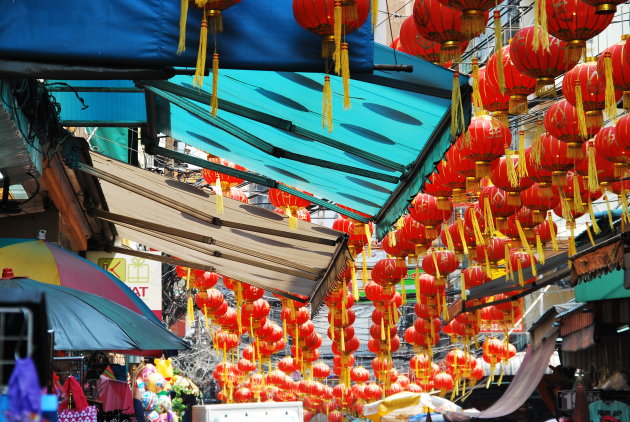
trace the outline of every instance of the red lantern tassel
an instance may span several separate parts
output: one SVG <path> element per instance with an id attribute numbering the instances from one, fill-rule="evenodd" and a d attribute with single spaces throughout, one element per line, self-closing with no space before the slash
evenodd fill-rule
<path id="1" fill-rule="evenodd" d="M 588 210 L 591 221 L 593 228 L 594 233 L 597 234 L 601 233 L 601 230 L 597 222 L 597 220 L 594 214 L 594 212 L 591 200 L 589 196 L 588 201 Z"/>
<path id="2" fill-rule="evenodd" d="M 554 224 L 551 211 L 549 212 L 547 217 L 549 226 L 549 228 L 553 251 L 558 251 L 558 245 L 556 239 L 555 227 Z"/>
<path id="3" fill-rule="evenodd" d="M 186 32 L 187 20 L 188 8 L 189 0 L 181 0 L 180 9 L 179 38 L 177 54 L 180 55 L 185 51 L 186 43 Z"/>
<path id="4" fill-rule="evenodd" d="M 524 178 L 528 176 L 528 172 L 526 164 L 525 149 L 524 131 L 520 129 L 519 133 L 518 148 L 518 165 L 517 169 L 519 178 Z"/>
<path id="5" fill-rule="evenodd" d="M 574 173 L 573 180 L 573 208 L 576 212 L 580 213 L 584 212 L 584 209 L 582 201 L 579 180 L 580 176 Z"/>
<path id="6" fill-rule="evenodd" d="M 453 74 L 452 94 L 451 111 L 451 137 L 454 138 L 465 130 L 465 120 L 461 96 L 459 77 L 459 71 L 455 70 Z"/>
<path id="7" fill-rule="evenodd" d="M 216 53 L 214 53 L 212 63 L 212 84 L 211 107 L 211 116 L 216 117 L 218 110 L 218 82 L 219 72 L 218 74 L 219 68 L 219 55 Z"/>
<path id="8" fill-rule="evenodd" d="M 605 109 L 606 113 L 610 119 L 616 119 L 617 115 L 617 110 L 615 92 L 614 86 L 612 64 L 612 60 L 611 53 L 607 50 L 604 54 L 604 65 L 605 87 Z"/>
<path id="9" fill-rule="evenodd" d="M 343 84 L 344 94 L 344 109 L 351 109 L 350 90 L 350 77 L 348 44 L 344 42 L 341 46 L 341 71 Z"/>
<path id="10" fill-rule="evenodd" d="M 540 235 L 536 234 L 536 238 L 537 256 L 539 261 L 543 266 L 545 263 L 545 255 L 543 245 L 541 240 Z"/>
<path id="11" fill-rule="evenodd" d="M 575 81 L 575 93 L 578 122 L 578 128 L 580 137 L 585 140 L 588 139 L 588 135 L 586 121 L 586 117 L 584 109 L 582 93 L 580 81 Z M 570 157 L 575 157 L 574 155 L 572 156 L 571 152 L 575 150 L 569 148 L 567 154 Z"/>
<path id="12" fill-rule="evenodd" d="M 606 204 L 608 220 L 611 230 L 614 230 L 614 225 L 613 218 L 611 210 L 611 208 L 607 195 L 604 195 L 604 199 Z"/>
<path id="13" fill-rule="evenodd" d="M 340 76 L 341 72 L 341 40 L 342 36 L 343 10 L 341 0 L 335 0 L 334 3 L 334 26 L 333 24 L 334 34 L 335 50 L 334 55 L 335 69 L 335 73 Z"/>
<path id="14" fill-rule="evenodd" d="M 505 80 L 503 58 L 503 40 L 502 27 L 500 19 L 500 14 L 499 10 L 494 10 L 494 25 L 495 47 L 496 68 L 498 77 L 498 83 L 500 92 L 504 94 L 506 89 Z"/>
<path id="15" fill-rule="evenodd" d="M 549 38 L 547 34 L 548 21 L 547 16 L 545 0 L 535 0 L 534 7 L 534 37 L 532 47 L 533 51 L 537 52 L 540 46 L 549 52 Z"/>
<path id="16" fill-rule="evenodd" d="M 472 67 L 473 89 L 472 95 L 474 110 L 474 115 L 477 116 L 484 114 L 483 105 L 480 93 L 479 82 L 479 69 L 478 58 L 472 58 Z"/>
<path id="17" fill-rule="evenodd" d="M 446 240 L 446 246 L 448 250 L 454 251 L 455 249 L 453 240 L 449 230 L 446 224 L 445 224 L 442 229 L 444 232 Z"/>
<path id="18" fill-rule="evenodd" d="M 325 80 L 323 89 L 322 112 L 322 128 L 328 128 L 328 132 L 332 132 L 333 127 L 332 114 L 332 93 L 330 79 L 330 75 L 325 75 Z"/>
<path id="19" fill-rule="evenodd" d="M 201 24 L 200 37 L 197 60 L 194 78 L 193 79 L 193 84 L 198 87 L 201 88 L 203 85 L 205 73 L 206 59 L 207 44 L 208 30 L 208 22 L 206 16 L 206 12 L 204 8 L 203 15 Z"/>
<path id="20" fill-rule="evenodd" d="M 510 185 L 514 188 L 518 187 L 520 183 L 518 175 L 512 157 L 512 153 L 509 149 L 505 149 L 505 158 L 507 175 Z"/>
<path id="21" fill-rule="evenodd" d="M 373 32 L 375 29 L 377 24 L 378 16 L 378 10 L 379 0 L 372 0 L 371 5 L 371 14 L 372 26 Z"/>

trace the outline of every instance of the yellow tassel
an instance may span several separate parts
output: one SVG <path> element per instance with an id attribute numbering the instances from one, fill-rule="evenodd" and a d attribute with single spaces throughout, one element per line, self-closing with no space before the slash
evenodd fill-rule
<path id="1" fill-rule="evenodd" d="M 587 150 L 587 160 L 588 158 L 587 167 L 587 174 L 588 190 L 592 192 L 599 190 L 599 184 L 597 167 L 596 162 L 596 149 L 593 142 L 589 142 Z"/>
<path id="2" fill-rule="evenodd" d="M 385 341 L 386 339 L 385 327 L 384 318 L 384 314 L 383 317 L 381 319 L 381 341 Z"/>
<path id="3" fill-rule="evenodd" d="M 518 152 L 518 174 L 519 178 L 524 178 L 528 176 L 527 165 L 526 167 L 525 146 L 524 131 L 520 129 L 519 133 Z"/>
<path id="4" fill-rule="evenodd" d="M 478 116 L 483 114 L 483 105 L 480 93 L 479 82 L 479 69 L 478 58 L 472 58 L 472 67 L 473 89 L 472 95 L 474 110 L 474 115 Z"/>
<path id="5" fill-rule="evenodd" d="M 526 252 L 531 256 L 532 255 L 532 251 L 525 234 L 520 223 L 519 219 L 515 219 L 515 222 L 521 243 Z"/>
<path id="6" fill-rule="evenodd" d="M 580 137 L 585 140 L 588 139 L 588 135 L 586 123 L 586 119 L 583 102 L 581 86 L 580 81 L 575 81 L 575 91 L 576 105 L 578 121 L 578 128 Z"/>
<path id="7" fill-rule="evenodd" d="M 574 221 L 573 215 L 572 215 L 570 206 L 563 190 L 560 190 L 559 192 L 561 211 L 562 209 L 562 218 L 570 222 Z"/>
<path id="8" fill-rule="evenodd" d="M 207 44 L 208 30 L 208 22 L 206 16 L 206 12 L 204 8 L 203 15 L 201 24 L 200 37 L 197 60 L 194 78 L 193 79 L 193 85 L 201 88 L 203 85 L 205 73 L 206 59 Z"/>
<path id="9" fill-rule="evenodd" d="M 458 229 L 462 244 L 464 254 L 467 255 L 469 254 L 469 251 L 465 237 L 463 222 L 460 216 L 458 214 L 457 219 L 457 221 Z"/>
<path id="10" fill-rule="evenodd" d="M 205 323 L 205 327 L 208 331 L 209 329 L 209 324 L 208 319 L 207 308 L 204 304 L 203 311 Z"/>
<path id="11" fill-rule="evenodd" d="M 506 272 L 506 279 L 514 279 L 513 270 L 511 263 L 510 256 L 510 251 L 509 244 L 506 242 L 504 246 L 504 257 Z"/>
<path id="12" fill-rule="evenodd" d="M 476 245 L 485 245 L 486 243 L 479 225 L 479 222 L 475 211 L 474 210 L 471 214 L 471 218 Z"/>
<path id="13" fill-rule="evenodd" d="M 549 40 L 547 34 L 547 17 L 545 0 L 535 0 L 534 9 L 534 20 L 535 24 L 534 28 L 533 51 L 537 52 L 539 47 L 539 46 L 549 51 Z"/>
<path id="14" fill-rule="evenodd" d="M 216 53 L 214 53 L 212 63 L 212 83 L 211 106 L 211 116 L 216 117 L 218 110 L 218 88 L 219 66 L 219 55 Z"/>
<path id="15" fill-rule="evenodd" d="M 238 333 L 241 334 L 243 333 L 242 326 L 242 317 L 241 319 L 242 311 L 242 305 L 243 301 L 242 296 L 242 286 L 240 282 L 236 282 L 236 307 L 237 315 Z"/>
<path id="16" fill-rule="evenodd" d="M 500 374 L 500 376 L 497 382 L 497 384 L 499 387 L 502 383 L 502 380 L 504 375 L 504 371 L 502 367 Z"/>
<path id="17" fill-rule="evenodd" d="M 215 185 L 213 188 L 215 192 L 216 196 L 215 195 L 216 205 L 216 212 L 219 214 L 223 214 L 224 210 L 224 198 L 222 189 L 220 179 L 218 176 L 215 183 Z"/>
<path id="18" fill-rule="evenodd" d="M 536 238 L 537 256 L 539 261 L 543 266 L 545 263 L 545 254 L 542 242 L 540 236 L 541 235 L 536 234 Z"/>
<path id="19" fill-rule="evenodd" d="M 535 135 L 532 146 L 531 153 L 532 162 L 535 167 L 539 167 L 542 154 L 543 145 L 542 143 L 543 123 L 542 119 L 537 119 L 537 125 Z"/>
<path id="20" fill-rule="evenodd" d="M 605 87 L 605 111 L 609 118 L 614 120 L 616 123 L 617 115 L 617 109 L 615 92 L 614 85 L 612 65 L 612 60 L 611 53 L 607 50 L 604 54 L 604 65 Z"/>
<path id="21" fill-rule="evenodd" d="M 505 157 L 508 180 L 511 186 L 515 188 L 519 186 L 519 178 L 514 165 L 514 161 L 512 158 L 510 150 L 506 149 L 505 152 Z"/>
<path id="22" fill-rule="evenodd" d="M 394 232 L 389 232 L 389 244 L 391 247 L 395 247 L 397 243 L 396 241 L 396 237 Z"/>
<path id="23" fill-rule="evenodd" d="M 490 386 L 494 375 L 494 369 L 495 369 L 493 365 L 491 365 L 490 372 L 491 370 L 491 375 L 487 378 L 486 387 L 486 389 L 489 389 Z"/>
<path id="24" fill-rule="evenodd" d="M 351 275 L 352 275 L 351 279 L 353 295 L 353 300 L 358 301 L 360 296 L 359 295 L 358 285 L 356 277 L 356 270 L 354 271 L 351 270 Z M 352 268 L 354 268 L 354 264 L 353 263 Z"/>
<path id="25" fill-rule="evenodd" d="M 401 287 L 402 289 L 401 293 L 402 299 L 402 303 L 403 305 L 407 303 L 407 299 L 406 288 L 405 280 L 403 279 L 401 283 Z"/>
<path id="26" fill-rule="evenodd" d="M 371 14 L 372 26 L 373 32 L 375 29 L 377 24 L 378 14 L 378 9 L 379 1 L 377 0 L 372 0 L 371 5 Z"/>
<path id="27" fill-rule="evenodd" d="M 366 238 L 368 249 L 367 254 L 371 256 L 372 251 L 371 247 L 371 241 L 372 235 L 369 223 L 365 223 L 364 226 L 364 232 L 366 236 Z"/>
<path id="28" fill-rule="evenodd" d="M 364 286 L 368 283 L 368 279 L 367 260 L 367 253 L 365 249 L 363 249 L 362 252 L 362 281 Z"/>
<path id="29" fill-rule="evenodd" d="M 334 0 L 334 23 L 333 27 L 334 33 L 335 50 L 334 55 L 335 69 L 335 73 L 340 76 L 341 72 L 341 42 L 342 34 L 343 12 L 342 4 L 341 0 Z"/>
<path id="30" fill-rule="evenodd" d="M 452 94 L 451 111 L 451 137 L 454 138 L 465 130 L 465 120 L 461 95 L 459 77 L 459 71 L 455 70 L 453 74 Z"/>
<path id="31" fill-rule="evenodd" d="M 538 275 L 537 270 L 536 264 L 536 260 L 533 254 L 531 254 L 530 257 L 530 264 L 532 271 L 533 276 L 535 277 Z"/>
<path id="32" fill-rule="evenodd" d="M 341 342 L 341 349 L 344 353 L 345 351 L 345 336 L 342 331 L 342 334 L 340 335 L 341 339 L 340 338 Z"/>
<path id="33" fill-rule="evenodd" d="M 297 230 L 299 226 L 298 219 L 298 218 L 294 216 L 292 211 L 290 207 L 288 205 L 285 209 L 285 214 L 288 218 L 289 222 L 289 226 L 290 230 Z"/>
<path id="34" fill-rule="evenodd" d="M 288 334 L 287 330 L 286 319 L 282 319 L 282 323 L 284 336 L 285 344 L 288 344 Z M 334 334 L 334 329 L 333 332 Z"/>
<path id="35" fill-rule="evenodd" d="M 568 244 L 568 256 L 570 257 L 576 254 L 575 233 L 575 222 L 574 224 L 573 222 L 568 224 L 570 230 L 570 234 Z M 569 261 L 569 266 L 571 263 L 571 261 Z"/>
<path id="36" fill-rule="evenodd" d="M 192 294 L 189 291 L 188 295 L 187 306 L 187 320 L 189 324 L 189 325 L 193 323 L 194 323 L 194 310 Z"/>
<path id="37" fill-rule="evenodd" d="M 350 90 L 350 69 L 349 60 L 348 43 L 342 43 L 341 48 L 341 71 L 343 84 L 344 94 L 344 109 L 351 109 Z"/>
<path id="38" fill-rule="evenodd" d="M 467 300 L 466 286 L 464 272 L 461 272 L 461 278 L 460 282 L 461 296 L 462 300 Z"/>
<path id="39" fill-rule="evenodd" d="M 618 200 L 621 202 L 622 206 L 622 211 L 623 219 L 624 219 L 626 223 L 630 223 L 629 206 L 627 195 L 629 193 L 624 189 L 622 189 L 622 190 L 618 196 Z"/>
<path id="40" fill-rule="evenodd" d="M 593 228 L 594 233 L 597 234 L 601 233 L 601 230 L 597 222 L 597 220 L 594 214 L 593 206 L 590 197 L 588 199 L 588 210 Z"/>
<path id="41" fill-rule="evenodd" d="M 486 275 L 491 278 L 491 269 L 488 254 L 487 249 L 484 248 L 485 261 Z"/>
<path id="42" fill-rule="evenodd" d="M 441 275 L 438 266 L 437 259 L 437 255 L 434 249 L 431 252 L 432 258 L 434 265 L 436 273 L 436 278 L 441 278 Z"/>
<path id="43" fill-rule="evenodd" d="M 415 268 L 414 277 L 414 281 L 416 293 L 416 297 L 418 298 L 421 293 L 420 284 L 420 278 L 419 265 L 417 264 Z"/>
<path id="44" fill-rule="evenodd" d="M 518 280 L 519 284 L 521 287 L 524 286 L 524 279 L 522 271 L 522 265 L 520 260 L 521 259 L 517 260 L 517 266 Z"/>
<path id="45" fill-rule="evenodd" d="M 186 43 L 186 29 L 188 9 L 189 0 L 181 0 L 180 14 L 179 35 L 179 40 L 177 54 L 180 55 L 185 51 Z"/>
<path id="46" fill-rule="evenodd" d="M 610 228 L 613 230 L 614 230 L 614 225 L 613 218 L 609 201 L 607 195 L 604 195 L 604 199 L 606 204 L 608 220 Z"/>
<path id="47" fill-rule="evenodd" d="M 555 228 L 552 216 L 553 215 L 549 212 L 547 217 L 549 225 L 549 228 L 553 251 L 559 251 L 558 246 L 556 238 Z"/>
<path id="48" fill-rule="evenodd" d="M 332 132 L 333 128 L 332 115 L 332 93 L 330 79 L 330 75 L 325 75 L 325 80 L 323 89 L 322 112 L 322 128 L 328 128 L 328 132 Z"/>
<path id="49" fill-rule="evenodd" d="M 580 213 L 584 212 L 584 209 L 582 201 L 580 188 L 579 179 L 581 176 L 574 174 L 573 177 L 573 206 L 575 211 Z"/>
<path id="50" fill-rule="evenodd" d="M 484 218 L 485 222 L 486 234 L 493 234 L 496 230 L 490 205 L 488 196 L 484 196 Z"/>
<path id="51" fill-rule="evenodd" d="M 447 245 L 446 245 L 449 250 L 453 251 L 455 250 L 454 243 L 452 239 L 448 225 L 444 224 L 442 231 L 443 230 L 444 231 Z"/>
<path id="52" fill-rule="evenodd" d="M 494 25 L 495 47 L 495 51 L 496 67 L 498 78 L 498 82 L 500 93 L 504 94 L 506 89 L 505 80 L 503 58 L 503 38 L 502 27 L 500 19 L 500 13 L 497 9 L 494 12 Z"/>
<path id="53" fill-rule="evenodd" d="M 586 229 L 589 239 L 590 242 L 592 246 L 595 246 L 595 243 L 593 235 L 591 231 L 590 225 L 587 221 L 586 224 Z"/>

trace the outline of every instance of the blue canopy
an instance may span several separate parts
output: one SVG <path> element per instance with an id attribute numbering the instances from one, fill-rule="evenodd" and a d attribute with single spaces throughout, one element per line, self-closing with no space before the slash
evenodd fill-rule
<path id="1" fill-rule="evenodd" d="M 378 227 L 377 236 L 381 237 L 396 221 L 450 145 L 450 101 L 453 76 L 451 71 L 419 59 L 396 52 L 384 46 L 377 46 L 374 55 L 385 62 L 413 65 L 413 73 L 376 72 L 372 75 L 361 75 L 351 81 L 352 108 L 346 111 L 342 106 L 342 84 L 340 78 L 332 77 L 334 130 L 330 133 L 320 123 L 323 74 L 241 70 L 221 70 L 219 86 L 219 113 L 215 119 L 209 113 L 209 84 L 202 91 L 192 86 L 192 76 L 178 76 L 168 81 L 100 82 L 111 87 L 111 92 L 98 92 L 93 81 L 65 81 L 77 89 L 89 107 L 85 110 L 73 92 L 55 92 L 57 99 L 62 105 L 61 120 L 67 125 L 108 126 L 106 119 L 111 119 L 111 126 L 144 120 L 156 131 L 243 166 L 253 172 L 246 179 L 269 186 L 281 182 L 316 195 L 313 202 L 335 209 L 334 204 L 345 205 L 373 217 Z M 466 76 L 461 81 L 465 108 L 469 114 L 470 92 Z M 151 118 L 147 118 L 146 109 L 151 110 Z"/>
<path id="2" fill-rule="evenodd" d="M 188 14 L 186 52 L 177 56 L 179 34 L 180 0 L 118 0 L 96 1 L 74 0 L 21 0 L 0 2 L 0 59 L 55 63 L 68 65 L 158 68 L 169 66 L 195 67 L 200 33 L 201 11 L 191 3 Z M 321 37 L 309 32 L 298 25 L 292 12 L 292 0 L 244 0 L 223 12 L 224 32 L 217 37 L 222 68 L 321 72 L 325 68 L 321 56 Z M 354 72 L 373 72 L 373 35 L 369 20 L 364 26 L 348 36 L 350 63 Z M 103 73 L 91 79 L 107 77 Z"/>

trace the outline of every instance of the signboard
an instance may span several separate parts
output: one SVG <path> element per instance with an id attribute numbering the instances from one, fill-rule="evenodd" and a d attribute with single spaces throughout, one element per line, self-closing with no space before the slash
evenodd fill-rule
<path id="1" fill-rule="evenodd" d="M 480 326 L 480 333 L 504 333 L 505 331 L 504 326 L 499 324 L 495 322 L 490 323 L 486 322 L 482 322 Z M 525 332 L 522 319 L 515 324 L 513 329 L 510 329 L 511 332 L 516 333 L 523 333 Z"/>
<path id="2" fill-rule="evenodd" d="M 162 304 L 162 265 L 160 262 L 118 253 L 110 253 L 99 251 L 92 251 L 86 253 L 86 258 L 95 263 L 106 270 L 129 286 L 159 318 L 161 318 Z"/>

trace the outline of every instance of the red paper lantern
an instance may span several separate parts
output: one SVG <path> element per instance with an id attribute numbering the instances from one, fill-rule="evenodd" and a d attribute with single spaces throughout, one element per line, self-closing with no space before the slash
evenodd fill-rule
<path id="1" fill-rule="evenodd" d="M 512 160 L 511 168 L 516 169 L 518 166 L 518 158 L 511 156 L 508 157 L 504 156 L 498 158 L 492 162 L 491 167 L 490 179 L 494 185 L 507 193 L 507 201 L 508 205 L 519 206 L 521 205 L 520 192 L 521 192 L 531 186 L 535 182 L 527 177 L 520 177 L 516 186 L 513 186 L 510 180 L 508 169 L 508 160 Z"/>
<path id="2" fill-rule="evenodd" d="M 292 194 L 279 189 L 274 188 L 270 188 L 268 192 L 269 200 L 273 206 L 285 210 L 289 209 L 292 215 L 297 218 L 296 214 L 298 210 L 303 209 L 310 205 L 310 201 L 303 199 Z"/>
<path id="3" fill-rule="evenodd" d="M 537 49 L 534 49 L 535 41 L 535 26 L 530 26 L 521 29 L 515 34 L 510 45 L 510 56 L 513 63 L 519 71 L 533 78 L 537 78 L 536 91 L 539 95 L 544 93 L 546 87 L 553 86 L 555 82 L 555 78 L 566 72 L 578 63 L 577 59 L 571 60 L 568 54 L 568 50 L 565 42 L 547 34 L 542 28 L 539 28 L 539 42 L 542 37 L 547 37 L 549 48 L 545 49 L 539 43 Z"/>
<path id="4" fill-rule="evenodd" d="M 616 142 L 622 145 L 627 149 L 630 149 L 630 115 L 625 115 L 619 119 L 616 125 L 615 138 Z M 630 48 L 626 49 L 630 51 Z"/>
<path id="5" fill-rule="evenodd" d="M 414 4 L 413 16 L 418 29 L 423 37 L 427 39 L 441 44 L 440 57 L 440 62 L 445 62 L 451 60 L 458 60 L 461 56 L 461 52 L 462 44 L 467 43 L 472 37 L 464 33 L 462 27 L 462 12 L 451 8 L 443 4 L 437 0 L 416 0 Z M 486 22 L 488 18 L 487 11 L 484 15 Z"/>
<path id="6" fill-rule="evenodd" d="M 194 273 L 195 277 L 195 287 L 200 290 L 205 290 L 213 288 L 219 280 L 220 276 L 219 274 L 213 272 L 203 271 L 198 271 L 196 269 Z"/>
<path id="7" fill-rule="evenodd" d="M 451 188 L 444 184 L 442 178 L 440 174 L 435 172 L 429 176 L 428 180 L 424 184 L 421 189 L 422 192 L 433 196 L 436 200 L 439 209 L 445 210 L 451 208 L 452 206 L 450 197 L 452 196 L 452 188 Z"/>
<path id="8" fill-rule="evenodd" d="M 330 374 L 331 373 L 330 368 L 327 364 L 323 362 L 320 362 L 313 365 L 312 369 L 312 373 L 314 378 L 319 379 L 327 378 Z"/>
<path id="9" fill-rule="evenodd" d="M 526 114 L 528 110 L 527 101 L 527 96 L 535 91 L 536 83 L 536 79 L 529 76 L 521 72 L 514 64 L 510 57 L 511 45 L 502 48 L 503 54 L 502 58 L 504 71 L 505 89 L 505 94 L 510 96 L 509 105 L 509 114 Z M 499 78 L 496 60 L 498 59 L 496 53 L 491 56 L 486 65 L 486 72 L 485 76 L 494 85 L 499 86 Z"/>
<path id="10" fill-rule="evenodd" d="M 451 190 L 451 195 L 455 202 L 462 202 L 466 200 L 466 178 L 453 163 L 443 160 L 437 166 L 434 174 L 436 174 L 439 181 L 447 188 Z"/>
<path id="11" fill-rule="evenodd" d="M 452 168 L 465 178 L 465 182 L 466 190 L 471 190 L 477 187 L 477 182 L 475 170 L 475 162 L 464 156 L 461 150 L 461 135 L 455 144 L 453 144 L 445 154 L 445 159 L 448 164 Z"/>
<path id="12" fill-rule="evenodd" d="M 487 78 L 486 66 L 479 69 L 479 91 L 483 106 L 485 110 L 491 113 L 491 116 L 495 118 L 506 127 L 509 125 L 508 118 L 509 104 L 510 96 L 500 92 L 499 87 Z"/>
<path id="13" fill-rule="evenodd" d="M 437 237 L 437 229 L 441 223 L 449 217 L 452 212 L 452 208 L 448 209 L 439 209 L 436 199 L 432 196 L 424 193 L 419 193 L 414 199 L 409 210 L 411 217 L 419 223 L 425 226 L 426 233 L 427 237 L 432 238 Z"/>
<path id="14" fill-rule="evenodd" d="M 406 265 L 400 265 L 397 259 L 386 258 L 378 261 L 374 266 L 371 272 L 371 277 L 374 282 L 384 287 L 393 285 L 401 281 L 407 274 L 407 270 Z"/>
<path id="15" fill-rule="evenodd" d="M 513 214 L 518 210 L 519 206 L 509 204 L 507 198 L 507 193 L 498 187 L 490 186 L 482 189 L 479 198 L 479 202 L 485 206 L 486 200 L 488 204 L 493 216 L 497 223 L 499 230 L 504 227 L 508 217 Z"/>
<path id="16" fill-rule="evenodd" d="M 230 187 L 224 192 L 223 193 L 225 197 L 239 201 L 248 204 L 249 200 L 243 190 L 237 187 Z"/>
<path id="17" fill-rule="evenodd" d="M 616 126 L 610 126 L 601 129 L 595 137 L 594 144 L 598 155 L 614 164 L 614 175 L 617 177 L 624 177 L 624 176 L 630 167 L 630 148 L 623 147 L 625 146 L 616 140 L 618 131 Z M 630 118 L 625 120 L 630 122 Z"/>
<path id="18" fill-rule="evenodd" d="M 482 266 L 476 265 L 471 265 L 462 271 L 462 275 L 465 285 L 466 289 L 470 289 L 477 286 L 481 285 L 491 280 L 486 271 Z"/>
<path id="19" fill-rule="evenodd" d="M 358 383 L 363 383 L 369 380 L 370 375 L 368 370 L 361 366 L 357 367 L 355 367 L 351 369 L 350 376 L 352 381 Z"/>
<path id="20" fill-rule="evenodd" d="M 298 365 L 296 361 L 290 356 L 286 356 L 278 361 L 278 368 L 282 371 L 286 373 L 291 373 L 297 370 L 298 369 Z"/>
<path id="21" fill-rule="evenodd" d="M 413 16 L 408 16 L 403 22 L 400 28 L 400 50 L 408 54 L 416 56 L 436 64 L 440 64 L 440 44 L 429 40 L 423 37 L 416 26 Z"/>
<path id="22" fill-rule="evenodd" d="M 364 388 L 364 396 L 368 399 L 374 400 L 378 400 L 381 399 L 383 392 L 380 387 L 376 384 L 370 383 L 371 384 L 367 384 Z"/>
<path id="23" fill-rule="evenodd" d="M 216 171 L 203 168 L 201 172 L 204 179 L 209 185 L 216 186 L 218 180 L 218 182 L 220 187 L 223 192 L 227 191 L 231 187 L 235 187 L 245 181 L 240 178 Z M 209 154 L 207 158 L 209 161 L 226 167 L 243 171 L 247 171 L 247 169 L 224 159 Z"/>
<path id="24" fill-rule="evenodd" d="M 418 256 L 425 252 L 427 247 L 435 239 L 427 237 L 427 231 L 424 225 L 419 223 L 408 214 L 403 218 L 403 226 L 400 230 L 400 233 L 405 240 L 406 241 L 415 244 L 415 251 L 414 255 Z"/>
<path id="25" fill-rule="evenodd" d="M 486 242 L 486 245 L 477 245 L 476 250 L 477 261 L 481 263 L 485 263 L 486 257 L 490 266 L 496 266 L 497 262 L 505 258 L 505 248 L 506 240 L 501 238 L 493 238 Z"/>
<path id="26" fill-rule="evenodd" d="M 486 115 L 473 117 L 468 128 L 468 133 L 469 139 L 467 143 L 462 143 L 460 148 L 463 155 L 468 158 L 475 161 L 476 167 L 476 176 L 479 178 L 489 176 L 490 162 L 503 154 L 505 149 L 509 148 L 512 139 L 510 130 L 496 119 Z"/>
<path id="27" fill-rule="evenodd" d="M 459 254 L 464 254 L 464 240 L 465 240 L 467 248 L 474 248 L 476 240 L 474 235 L 472 232 L 467 230 L 465 226 L 463 226 L 464 238 L 462 238 L 459 228 L 459 224 L 456 222 L 450 225 L 446 225 L 442 226 L 442 230 L 440 236 L 441 241 L 444 245 L 448 245 L 447 234 L 447 230 L 449 234 L 453 243 L 453 251 Z"/>
<path id="28" fill-rule="evenodd" d="M 452 376 L 445 372 L 441 372 L 434 375 L 433 382 L 436 389 L 440 390 L 441 395 L 445 395 L 447 391 L 452 390 L 454 386 L 454 382 Z"/>
<path id="29" fill-rule="evenodd" d="M 425 272 L 431 275 L 439 278 L 444 277 L 457 269 L 459 265 L 459 261 L 454 252 L 446 250 L 435 250 L 424 257 L 422 261 L 422 267 Z"/>
<path id="30" fill-rule="evenodd" d="M 575 157 L 580 156 L 584 156 L 584 153 L 569 155 L 569 144 L 560 140 L 549 133 L 544 133 L 541 137 L 542 150 L 540 162 L 540 168 L 551 172 L 552 185 L 561 186 L 566 184 L 566 172 L 573 167 L 576 162 Z M 583 144 L 576 144 L 581 148 Z M 571 106 L 565 102 L 569 107 L 574 108 Z"/>
<path id="31" fill-rule="evenodd" d="M 240 358 L 237 364 L 239 370 L 243 373 L 248 373 L 254 371 L 257 367 L 256 363 L 244 358 Z"/>
<path id="32" fill-rule="evenodd" d="M 606 75 L 606 63 L 608 59 L 612 75 L 612 81 L 606 81 L 606 84 L 612 84 L 615 90 L 623 93 L 623 107 L 626 111 L 630 110 L 630 48 L 625 48 L 626 43 L 629 36 L 622 34 L 621 41 L 607 48 L 600 55 L 597 60 L 597 67 L 599 75 Z"/>
<path id="33" fill-rule="evenodd" d="M 604 30 L 611 22 L 613 18 L 613 14 L 605 15 L 597 14 L 595 7 L 586 4 L 579 0 L 548 0 L 546 3 L 546 8 L 548 23 L 547 29 L 550 34 L 566 42 L 570 52 L 569 57 L 580 57 L 586 45 L 586 40 L 593 38 Z"/>
<path id="34" fill-rule="evenodd" d="M 488 18 L 489 10 L 496 6 L 499 2 L 491 0 L 439 0 L 449 7 L 463 12 L 462 18 L 462 32 L 469 37 L 472 38 L 484 32 L 485 31 Z"/>
<path id="35" fill-rule="evenodd" d="M 532 210 L 532 218 L 534 222 L 540 223 L 545 220 L 547 212 L 557 206 L 560 200 L 557 192 L 552 195 L 544 195 L 538 183 L 536 183 L 521 193 L 521 201 L 522 205 Z"/>

